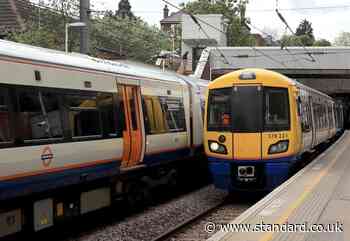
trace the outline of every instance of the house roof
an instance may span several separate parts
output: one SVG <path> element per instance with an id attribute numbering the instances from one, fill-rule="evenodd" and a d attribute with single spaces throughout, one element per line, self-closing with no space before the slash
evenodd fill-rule
<path id="1" fill-rule="evenodd" d="M 0 0 L 0 31 L 5 30 L 17 28 L 24 27 L 24 20 L 31 16 L 32 7 L 29 1 L 27 0 Z"/>
<path id="2" fill-rule="evenodd" d="M 174 13 L 173 13 L 169 16 L 160 21 L 161 24 L 177 24 L 181 23 L 182 19 L 182 15 L 185 14 L 181 11 L 179 11 Z"/>

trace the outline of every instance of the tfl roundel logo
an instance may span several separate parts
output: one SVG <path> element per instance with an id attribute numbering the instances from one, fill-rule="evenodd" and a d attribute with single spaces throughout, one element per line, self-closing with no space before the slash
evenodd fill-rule
<path id="1" fill-rule="evenodd" d="M 44 167 L 49 167 L 51 164 L 54 156 L 52 152 L 50 147 L 48 146 L 46 146 L 43 150 L 42 152 L 41 159 Z"/>

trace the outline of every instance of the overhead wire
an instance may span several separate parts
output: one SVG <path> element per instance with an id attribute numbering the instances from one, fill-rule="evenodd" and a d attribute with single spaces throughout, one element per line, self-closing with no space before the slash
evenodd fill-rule
<path id="1" fill-rule="evenodd" d="M 192 19 L 195 18 L 199 21 L 195 22 L 198 26 L 198 24 L 196 23 L 201 22 L 214 29 L 226 35 L 227 33 L 207 22 L 198 17 L 195 16 L 191 13 L 173 4 L 167 0 L 162 0 L 162 1 L 179 10 L 190 16 L 191 16 Z M 286 67 L 284 63 L 280 61 L 279 61 L 263 51 L 253 46 L 248 46 L 251 48 L 255 51 L 260 53 L 262 55 L 274 62 Z M 217 51 L 220 53 L 221 57 L 224 56 L 225 56 L 221 50 L 219 49 L 221 48 L 216 47 Z M 226 56 L 225 58 L 227 59 Z"/>
<path id="2" fill-rule="evenodd" d="M 275 10 L 279 18 L 284 24 L 289 31 L 294 35 L 295 35 L 294 31 L 293 30 L 288 23 L 281 13 L 279 11 L 277 7 L 276 10 Z M 316 62 L 316 60 L 308 50 L 304 44 L 302 44 L 302 46 L 306 52 L 309 57 L 310 57 L 310 61 L 312 62 Z"/>
<path id="3" fill-rule="evenodd" d="M 191 13 L 173 4 L 166 0 L 161 0 L 164 2 L 190 16 L 191 18 L 194 22 L 196 24 L 206 37 L 208 40 L 212 39 L 209 34 L 205 31 L 201 24 L 202 23 L 203 23 L 212 28 L 226 35 L 226 33 L 220 29 L 213 25 L 195 16 Z M 223 59 L 225 64 L 230 65 L 230 61 L 228 60 L 224 54 L 219 48 L 218 46 L 214 46 L 214 47 L 218 53 L 219 53 L 221 58 Z"/>

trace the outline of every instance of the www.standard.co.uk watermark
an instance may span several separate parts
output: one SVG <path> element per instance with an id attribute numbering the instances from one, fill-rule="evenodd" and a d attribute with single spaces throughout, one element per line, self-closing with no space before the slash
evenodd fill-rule
<path id="1" fill-rule="evenodd" d="M 254 225 L 252 224 L 245 224 L 241 223 L 237 224 L 216 224 L 212 222 L 206 223 L 204 228 L 207 233 L 213 233 L 218 231 L 229 232 L 279 232 L 283 233 L 292 232 L 313 233 L 330 232 L 343 232 L 343 223 L 339 222 L 334 223 L 330 224 L 310 224 L 307 222 L 296 224 L 287 222 L 282 224 L 271 224 L 265 223 L 262 221 L 259 223 Z"/>

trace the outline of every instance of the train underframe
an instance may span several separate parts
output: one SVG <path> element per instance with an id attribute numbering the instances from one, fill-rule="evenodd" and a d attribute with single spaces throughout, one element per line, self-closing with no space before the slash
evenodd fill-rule
<path id="1" fill-rule="evenodd" d="M 199 154 L 183 159 L 169 162 L 161 165 L 145 166 L 123 171 L 117 175 L 101 178 L 91 181 L 83 181 L 77 184 L 53 189 L 47 191 L 6 200 L 0 201 L 0 239 L 16 236 L 19 234 L 34 232 L 51 229 L 77 217 L 109 207 L 115 204 L 125 207 L 129 210 L 136 210 L 147 205 L 153 198 L 154 190 L 162 186 L 170 193 L 175 191 L 179 183 L 191 180 L 194 171 L 198 174 L 193 182 L 204 182 L 208 181 L 207 161 L 203 154 Z"/>

